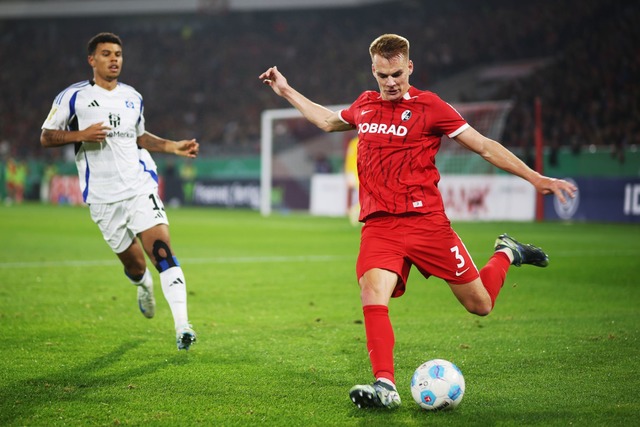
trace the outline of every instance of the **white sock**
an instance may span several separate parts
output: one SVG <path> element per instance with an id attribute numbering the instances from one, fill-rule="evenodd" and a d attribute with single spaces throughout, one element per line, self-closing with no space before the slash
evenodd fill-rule
<path id="1" fill-rule="evenodd" d="M 395 389 L 396 389 L 396 385 L 390 380 L 384 377 L 380 377 L 375 379 L 378 381 L 380 381 L 385 383 L 391 386 Z"/>
<path id="2" fill-rule="evenodd" d="M 175 327 L 177 329 L 188 325 L 186 281 L 181 267 L 177 266 L 168 269 L 160 273 L 160 279 L 163 292 L 173 315 Z"/>
<path id="3" fill-rule="evenodd" d="M 508 248 L 503 248 L 496 251 L 497 252 L 501 252 L 506 253 L 512 264 L 515 258 L 514 255 L 513 250 L 512 250 Z"/>
<path id="4" fill-rule="evenodd" d="M 129 279 L 133 285 L 138 286 L 144 285 L 147 288 L 152 288 L 153 286 L 153 279 L 152 275 L 148 269 L 149 268 L 147 268 L 141 279 L 139 281 L 135 281 L 130 278 Z"/>

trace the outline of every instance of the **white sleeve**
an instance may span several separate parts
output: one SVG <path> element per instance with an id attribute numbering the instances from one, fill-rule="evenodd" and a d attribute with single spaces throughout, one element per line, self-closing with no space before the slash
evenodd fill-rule
<path id="1" fill-rule="evenodd" d="M 57 130 L 66 130 L 70 120 L 70 107 L 69 103 L 71 99 L 69 93 L 72 91 L 68 91 L 64 94 L 59 95 L 53 103 L 52 107 L 47 117 L 42 126 L 42 129 Z"/>
<path id="2" fill-rule="evenodd" d="M 145 122 L 144 113 L 143 115 L 144 110 L 141 106 L 140 114 L 138 122 L 136 126 L 136 133 L 138 137 L 142 136 L 145 132 Z"/>

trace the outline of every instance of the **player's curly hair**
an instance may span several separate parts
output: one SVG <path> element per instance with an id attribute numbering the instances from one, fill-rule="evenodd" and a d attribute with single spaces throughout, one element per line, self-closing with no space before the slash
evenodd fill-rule
<path id="1" fill-rule="evenodd" d="M 376 54 L 388 60 L 394 57 L 401 55 L 408 59 L 409 57 L 409 51 L 410 45 L 409 41 L 405 38 L 396 34 L 383 34 L 375 39 L 370 45 L 369 52 L 372 59 Z"/>
<path id="2" fill-rule="evenodd" d="M 92 39 L 88 42 L 87 49 L 89 56 L 94 55 L 98 44 L 103 43 L 114 43 L 122 46 L 122 42 L 119 36 L 115 35 L 114 33 L 106 32 L 102 32 L 91 38 Z"/>

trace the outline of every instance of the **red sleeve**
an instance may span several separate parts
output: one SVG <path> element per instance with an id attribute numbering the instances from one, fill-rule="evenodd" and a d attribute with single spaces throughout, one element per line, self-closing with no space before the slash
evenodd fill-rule
<path id="1" fill-rule="evenodd" d="M 352 109 L 353 109 L 353 104 L 348 108 L 344 109 L 339 112 L 340 117 L 344 122 L 353 126 L 355 126 L 354 121 L 354 117 Z"/>
<path id="2" fill-rule="evenodd" d="M 432 128 L 439 133 L 449 136 L 456 135 L 469 126 L 464 118 L 459 114 L 457 110 L 437 96 L 438 95 L 433 94 L 430 100 L 431 107 L 430 110 L 430 118 L 432 122 Z"/>
<path id="3" fill-rule="evenodd" d="M 363 92 L 349 107 L 340 111 L 339 114 L 340 118 L 346 123 L 356 127 L 355 118 L 357 114 L 357 110 L 361 109 L 362 102 L 368 99 L 368 92 Z"/>

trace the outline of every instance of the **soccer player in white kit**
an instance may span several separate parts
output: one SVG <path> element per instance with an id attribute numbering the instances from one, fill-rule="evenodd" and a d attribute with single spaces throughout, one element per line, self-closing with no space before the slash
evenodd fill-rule
<path id="1" fill-rule="evenodd" d="M 139 308 L 145 317 L 152 318 L 156 312 L 152 275 L 146 266 L 145 253 L 159 272 L 162 289 L 173 315 L 178 350 L 188 350 L 196 340 L 196 335 L 189 322 L 187 308 L 186 279 L 170 244 L 168 221 L 163 204 L 158 194 L 158 178 L 155 164 L 148 151 L 170 153 L 191 158 L 197 157 L 199 146 L 195 139 L 172 141 L 155 136 L 145 130 L 143 98 L 133 87 L 117 82 L 123 65 L 122 42 L 117 35 L 110 33 L 99 33 L 90 40 L 88 46 L 88 61 L 93 70 L 93 79 L 73 84 L 61 92 L 55 99 L 50 113 L 42 126 L 41 143 L 44 147 L 58 147 L 74 143 L 76 162 L 83 199 L 89 206 L 91 217 L 100 229 L 105 240 L 123 264 L 125 274 L 137 288 Z"/>

